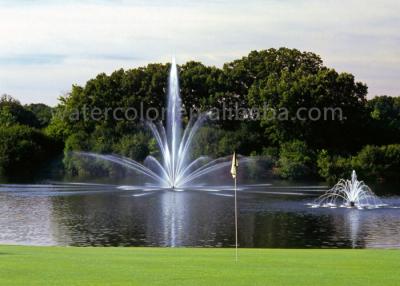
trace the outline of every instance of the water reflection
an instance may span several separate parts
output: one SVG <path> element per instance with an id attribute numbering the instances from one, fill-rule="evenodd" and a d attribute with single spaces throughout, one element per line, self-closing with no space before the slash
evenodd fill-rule
<path id="1" fill-rule="evenodd" d="M 0 192 L 0 242 L 14 244 L 95 246 L 202 246 L 225 247 L 234 245 L 233 200 L 232 191 L 207 192 L 186 190 L 181 192 L 102 189 L 96 188 L 95 190 L 73 191 L 51 191 L 41 190 L 27 191 L 9 190 Z M 351 248 L 400 247 L 400 209 L 388 208 L 373 210 L 341 209 L 312 209 L 304 205 L 316 196 L 312 188 L 275 188 L 265 186 L 261 189 L 245 189 L 239 192 L 239 241 L 241 247 L 330 247 Z M 393 207 L 400 206 L 400 198 L 393 197 L 385 200 Z"/>
<path id="2" fill-rule="evenodd" d="M 11 195 L 3 194 L 2 193 L 0 201 L 0 242 L 6 244 L 42 245 L 53 245 L 58 243 L 54 236 L 53 221 L 53 212 L 51 198 L 47 197 L 38 197 L 30 198 L 28 203 L 28 197 L 21 196 L 17 197 Z"/>
<path id="3" fill-rule="evenodd" d="M 394 211 L 380 210 L 363 212 L 353 209 L 349 209 L 344 212 L 342 219 L 335 217 L 336 221 L 335 220 L 336 233 L 341 234 L 349 239 L 349 243 L 354 248 L 383 248 L 400 247 L 400 241 L 399 236 L 400 232 L 399 228 L 400 224 L 400 211 Z"/>

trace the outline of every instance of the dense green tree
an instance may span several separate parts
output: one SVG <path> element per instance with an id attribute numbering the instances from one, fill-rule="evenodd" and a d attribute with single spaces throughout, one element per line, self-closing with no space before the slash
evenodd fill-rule
<path id="1" fill-rule="evenodd" d="M 198 62 L 191 61 L 181 66 L 179 72 L 180 79 L 181 95 L 183 99 L 183 103 L 187 113 L 188 113 L 190 108 L 199 110 L 200 111 L 207 111 L 223 102 L 220 96 L 226 88 L 225 79 L 223 71 L 215 67 L 208 67 Z"/>
<path id="2" fill-rule="evenodd" d="M 303 140 L 312 148 L 324 148 L 353 151 L 362 147 L 364 130 L 358 123 L 366 118 L 364 108 L 366 101 L 367 88 L 364 84 L 356 82 L 351 74 L 343 73 L 339 74 L 334 70 L 324 67 L 318 56 L 311 53 L 289 52 L 285 49 L 269 51 L 265 56 L 266 60 L 273 55 L 277 62 L 271 67 L 278 67 L 278 69 L 265 74 L 250 87 L 248 100 L 250 106 L 256 106 L 260 108 L 267 106 L 275 111 L 262 119 L 262 125 L 270 141 L 276 144 L 296 139 Z M 353 140 L 347 140 L 347 134 L 354 134 Z"/>
<path id="3" fill-rule="evenodd" d="M 0 173 L 5 175 L 30 174 L 34 173 L 37 169 L 37 167 L 41 165 L 60 151 L 60 146 L 41 132 L 30 127 L 21 125 L 14 125 L 10 126 L 0 126 Z"/>
<path id="4" fill-rule="evenodd" d="M 345 178 L 349 177 L 350 171 L 354 169 L 361 177 L 368 178 L 369 181 L 378 180 L 400 181 L 398 175 L 400 171 L 400 144 L 392 144 L 390 145 L 378 146 L 368 145 L 363 148 L 356 154 L 354 156 L 344 157 L 336 155 L 331 155 L 325 150 L 319 153 L 318 160 L 319 173 L 323 178 L 332 183 L 336 182 L 340 178 Z"/>
<path id="5" fill-rule="evenodd" d="M 65 142 L 68 138 L 70 136 L 74 133 L 73 125 L 69 123 L 69 122 L 64 114 L 67 114 L 65 105 L 61 107 L 58 107 L 54 109 L 53 115 L 48 126 L 44 129 L 44 132 L 49 136 L 60 142 Z"/>
<path id="6" fill-rule="evenodd" d="M 33 112 L 29 110 L 22 106 L 20 102 L 9 95 L 4 94 L 0 98 L 0 124 L 9 126 L 14 124 L 18 124 L 25 125 L 38 128 L 41 124 Z"/>
<path id="7" fill-rule="evenodd" d="M 0 111 L 0 126 L 6 126 L 8 127 L 12 125 L 17 124 L 17 119 L 13 115 L 8 108 L 1 108 Z"/>
<path id="8" fill-rule="evenodd" d="M 394 145 L 376 146 L 372 146 L 370 145 L 366 146 L 353 158 L 352 163 L 354 169 L 358 170 L 358 172 L 369 179 L 384 180 L 389 178 L 393 180 L 399 181 L 398 175 L 400 172 L 400 144 L 392 144 Z"/>
<path id="9" fill-rule="evenodd" d="M 315 175 L 313 168 L 313 160 L 314 154 L 309 150 L 307 145 L 304 141 L 295 140 L 293 141 L 284 143 L 281 147 L 279 154 L 278 168 L 277 171 L 279 176 L 285 179 L 294 179 L 309 178 Z"/>
<path id="10" fill-rule="evenodd" d="M 126 135 L 121 138 L 117 144 L 113 148 L 117 153 L 122 155 L 139 161 L 143 161 L 150 153 L 150 146 L 149 144 L 150 138 L 143 133 L 139 132 L 132 135 Z"/>
<path id="11" fill-rule="evenodd" d="M 0 175 L 24 176 L 31 175 L 37 171 L 38 167 L 51 158 L 61 152 L 62 146 L 59 141 L 54 140 L 37 129 L 45 126 L 45 122 L 40 120 L 37 116 L 41 114 L 40 110 L 44 109 L 46 105 L 30 106 L 22 106 L 19 101 L 8 95 L 2 95 L 0 98 Z M 42 115 L 41 120 L 46 116 Z M 51 112 L 47 117 L 51 116 Z"/>
<path id="12" fill-rule="evenodd" d="M 340 178 L 345 178 L 349 177 L 349 175 L 353 167 L 352 162 L 352 157 L 344 157 L 337 155 L 330 155 L 327 150 L 321 150 L 318 155 L 317 162 L 318 171 L 319 175 L 327 181 L 332 184 L 336 183 Z"/>
<path id="13" fill-rule="evenodd" d="M 25 109 L 33 113 L 35 116 L 38 122 L 38 128 L 44 128 L 48 126 L 51 120 L 52 116 L 52 111 L 53 111 L 51 107 L 41 103 L 37 103 L 39 104 L 34 104 L 24 105 Z"/>
<path id="14" fill-rule="evenodd" d="M 379 96 L 372 99 L 367 102 L 367 109 L 366 111 L 370 113 L 371 119 L 369 130 L 370 138 L 370 143 L 381 145 L 384 144 L 396 143 L 400 142 L 400 97 Z"/>
<path id="15" fill-rule="evenodd" d="M 221 117 L 215 123 L 223 129 L 250 135 L 240 137 L 247 142 L 242 149 L 245 153 L 258 152 L 269 145 L 277 146 L 290 140 L 302 140 L 311 148 L 318 148 L 334 149 L 341 152 L 355 152 L 365 143 L 365 129 L 358 123 L 368 121 L 369 116 L 365 111 L 367 87 L 357 82 L 351 74 L 337 72 L 324 66 L 320 57 L 312 53 L 298 51 L 294 49 L 281 48 L 252 52 L 247 56 L 224 65 L 222 69 L 205 66 L 198 62 L 188 62 L 180 67 L 180 83 L 183 105 L 186 112 L 192 107 L 203 111 L 217 108 L 221 114 L 223 108 L 258 108 L 259 112 L 264 112 L 265 104 L 279 112 L 283 108 L 287 109 L 289 118 L 268 118 L 262 117 L 255 121 L 249 116 L 234 119 Z M 96 120 L 73 116 L 78 111 L 81 116 L 83 111 L 98 108 L 102 110 L 123 108 L 146 112 L 149 108 L 153 108 L 161 114 L 165 101 L 169 65 L 151 64 L 146 67 L 129 70 L 118 70 L 110 75 L 100 74 L 94 79 L 88 81 L 84 87 L 73 86 L 71 93 L 63 99 L 58 109 L 64 116 L 62 123 L 54 119 L 51 125 L 56 125 L 65 131 L 54 132 L 60 128 L 47 128 L 56 136 L 65 138 L 78 131 L 82 131 L 93 136 L 116 139 L 106 146 L 93 138 L 94 149 L 105 152 L 112 151 L 113 145 L 125 135 L 134 132 L 142 116 L 133 121 L 117 120 L 108 114 Z M 323 113 L 318 120 L 295 118 L 300 107 L 306 112 L 314 108 Z M 352 134 L 353 138 L 349 141 L 348 134 Z M 221 142 L 228 142 L 230 138 Z"/>

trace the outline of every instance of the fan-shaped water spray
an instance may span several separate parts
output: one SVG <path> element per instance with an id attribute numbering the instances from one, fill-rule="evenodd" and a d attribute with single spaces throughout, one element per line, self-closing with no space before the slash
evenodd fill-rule
<path id="1" fill-rule="evenodd" d="M 180 188 L 188 186 L 189 184 L 200 177 L 230 166 L 230 157 L 219 158 L 214 160 L 206 156 L 202 156 L 192 161 L 189 161 L 190 156 L 189 152 L 194 137 L 198 130 L 211 113 L 205 113 L 196 118 L 190 120 L 183 133 L 182 132 L 181 101 L 179 89 L 178 70 L 174 60 L 173 61 L 171 67 L 169 78 L 168 92 L 167 121 L 165 128 L 161 122 L 146 122 L 154 137 L 157 142 L 162 160 L 161 162 L 151 155 L 145 159 L 143 164 L 126 157 L 115 155 L 107 155 L 84 152 L 80 152 L 74 153 L 82 156 L 91 157 L 112 162 L 133 170 L 151 179 L 155 182 L 155 186 L 166 188 Z M 241 164 L 251 161 L 255 161 L 255 158 L 241 157 Z"/>
<path id="2" fill-rule="evenodd" d="M 376 208 L 384 205 L 382 202 L 373 192 L 363 181 L 358 181 L 356 173 L 353 169 L 351 177 L 351 180 L 341 179 L 334 187 L 318 198 L 316 200 L 311 206 L 314 207 L 346 207 L 369 208 Z"/>

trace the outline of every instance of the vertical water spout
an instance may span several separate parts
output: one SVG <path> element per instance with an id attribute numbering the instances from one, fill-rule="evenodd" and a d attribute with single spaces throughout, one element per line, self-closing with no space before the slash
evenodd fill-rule
<path id="1" fill-rule="evenodd" d="M 355 170 L 352 171 L 351 180 L 352 184 L 354 184 L 357 180 L 357 176 Z"/>
<path id="2" fill-rule="evenodd" d="M 169 79 L 168 94 L 167 119 L 167 133 L 169 149 L 171 153 L 170 162 L 165 162 L 166 168 L 169 164 L 171 168 L 170 179 L 171 188 L 174 188 L 176 184 L 176 180 L 177 174 L 176 175 L 178 156 L 178 149 L 180 144 L 181 130 L 182 126 L 181 115 L 181 101 L 179 89 L 178 72 L 176 64 L 174 58 L 172 61 Z"/>

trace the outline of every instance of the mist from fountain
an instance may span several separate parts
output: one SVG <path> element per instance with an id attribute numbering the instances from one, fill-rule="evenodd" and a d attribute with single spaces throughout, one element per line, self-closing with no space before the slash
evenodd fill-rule
<path id="1" fill-rule="evenodd" d="M 229 156 L 216 159 L 212 159 L 206 156 L 202 156 L 190 162 L 190 149 L 195 135 L 206 119 L 210 116 L 210 112 L 204 113 L 195 119 L 191 119 L 182 134 L 182 123 L 181 100 L 179 88 L 178 70 L 174 59 L 171 65 L 169 77 L 168 92 L 167 120 L 166 127 L 160 122 L 146 122 L 154 137 L 160 150 L 161 160 L 149 155 L 142 164 L 129 158 L 117 155 L 108 155 L 85 152 L 75 152 L 74 154 L 108 161 L 130 169 L 143 175 L 154 181 L 154 186 L 173 189 L 187 187 L 195 180 L 201 177 L 227 167 L 231 164 Z M 241 157 L 241 163 L 246 163 L 254 160 L 255 158 Z"/>
<path id="2" fill-rule="evenodd" d="M 355 171 L 353 169 L 351 177 L 351 180 L 342 179 L 332 188 L 315 200 L 316 201 L 310 205 L 313 207 L 329 207 L 333 208 L 340 207 L 355 207 L 360 209 L 365 208 L 377 208 L 385 205 L 373 192 L 363 181 L 358 181 L 357 176 Z"/>

